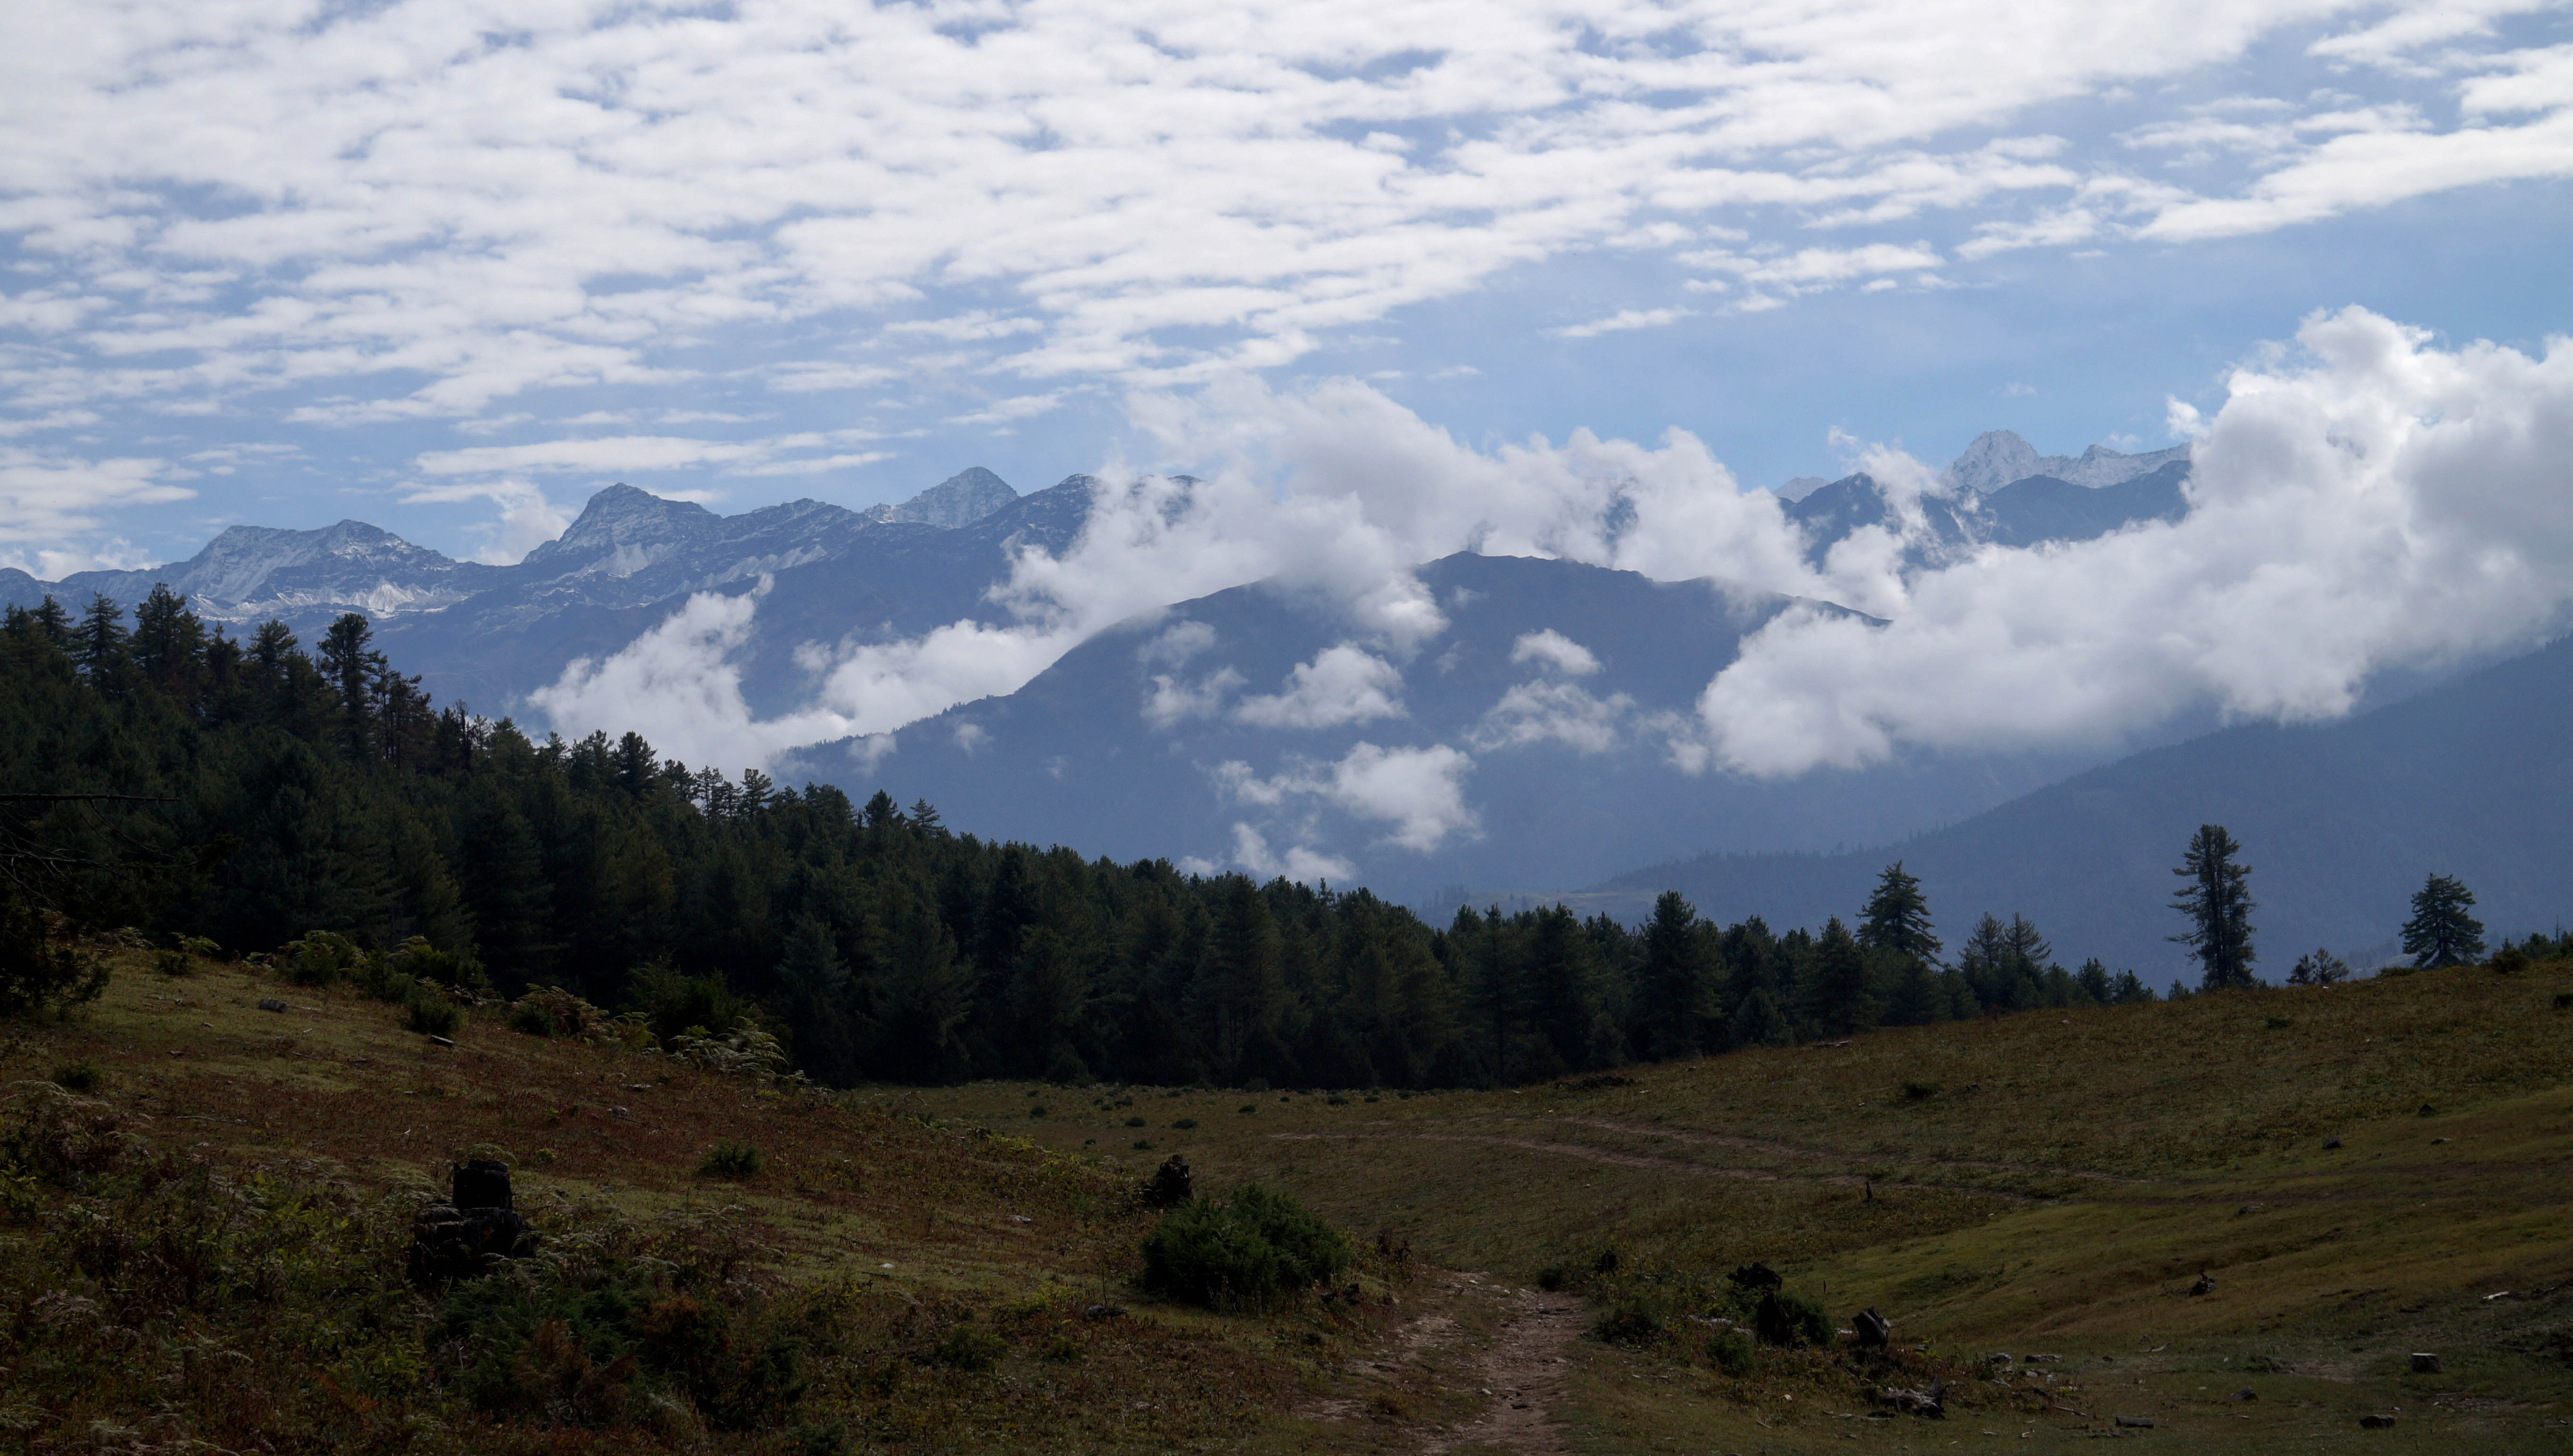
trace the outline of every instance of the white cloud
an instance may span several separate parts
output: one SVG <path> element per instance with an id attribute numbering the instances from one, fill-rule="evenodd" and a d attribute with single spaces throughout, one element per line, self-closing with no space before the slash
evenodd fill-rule
<path id="1" fill-rule="evenodd" d="M 1398 698 L 1402 684 L 1399 672 L 1389 663 L 1344 642 L 1320 652 L 1311 662 L 1297 664 L 1289 673 L 1285 692 L 1244 698 L 1232 712 L 1237 721 L 1259 727 L 1315 729 L 1407 716 Z"/>
<path id="2" fill-rule="evenodd" d="M 1612 333 L 1663 327 L 1693 316 L 1691 311 L 1667 307 L 1647 310 L 1623 310 L 1612 316 L 1579 325 L 1550 330 L 1554 337 L 1569 340 L 1588 339 Z"/>
<path id="3" fill-rule="evenodd" d="M 1700 707 L 1717 760 L 1745 773 L 1780 774 L 1881 760 L 1900 743 L 1979 746 L 2104 741 L 2206 701 L 2237 717 L 2309 720 L 2345 713 L 2373 673 L 2535 643 L 2573 622 L 2573 499 L 2564 488 L 2564 460 L 2573 459 L 2573 341 L 2555 340 L 2539 359 L 2484 343 L 2441 351 L 2420 333 L 2355 308 L 2310 319 L 2297 336 L 2302 357 L 2232 373 L 2227 400 L 2196 438 L 2187 517 L 2043 550 L 1991 550 L 1913 579 L 1884 627 L 1810 610 L 1782 615 L 1746 642 L 1742 657 L 1710 683 Z M 2175 403 L 2174 428 L 2196 419 Z"/>
<path id="4" fill-rule="evenodd" d="M 1587 676 L 1597 672 L 1601 666 L 1594 653 L 1553 628 L 1539 631 L 1520 635 L 1513 643 L 1510 659 L 1513 664 L 1534 661 L 1571 676 Z"/>
<path id="5" fill-rule="evenodd" d="M 1227 697 L 1246 682 L 1241 673 L 1228 666 L 1200 678 L 1193 686 L 1171 674 L 1155 674 L 1141 711 L 1147 724 L 1157 729 L 1168 729 L 1193 719 L 1216 717 L 1222 713 Z"/>
<path id="6" fill-rule="evenodd" d="M 1966 0 L 1623 7 L 1577 0 L 1355 7 L 1255 0 L 1214 10 L 1162 0 L 951 6 L 458 5 L 417 0 L 319 10 L 295 0 L 106 0 L 0 11 L 0 81 L 13 109 L 0 206 L 23 275 L 0 301 L 0 332 L 51 352 L 5 381 L 19 407 L 99 408 L 147 397 L 185 408 L 272 407 L 311 424 L 469 418 L 533 389 L 737 379 L 792 394 L 1006 374 L 1038 382 L 964 417 L 1005 423 L 1054 406 L 1084 379 L 1167 385 L 1292 363 L 1341 333 L 1565 254 L 1608 248 L 1677 252 L 1723 238 L 1754 291 L 1738 308 L 1935 266 L 1923 243 L 1792 246 L 1800 228 L 1885 229 L 1944 211 L 1991 229 L 1960 253 L 2063 244 L 2123 225 L 2088 204 L 2091 189 L 2120 184 L 2119 150 L 2033 130 L 2083 97 L 2188 95 L 2288 38 L 2349 79 L 2458 76 L 2465 125 L 2397 96 L 2334 105 L 2352 131 L 2315 141 L 2324 113 L 2150 216 L 2146 236 L 2176 240 L 2281 226 L 2453 187 L 2568 173 L 2561 47 L 2514 50 L 2506 18 L 2538 0 L 2250 0 L 2173 17 L 2150 0 L 2030 0 L 2001 22 Z M 1668 321 L 1685 311 L 1614 303 L 1582 333 Z"/>
<path id="7" fill-rule="evenodd" d="M 1335 879 L 1345 883 L 1357 878 L 1356 870 L 1348 861 L 1299 845 L 1290 846 L 1283 855 L 1273 852 L 1265 837 L 1245 822 L 1234 825 L 1235 848 L 1233 862 L 1255 879 L 1265 881 L 1281 878 L 1316 885 Z M 1214 873 L 1218 866 L 1197 862 L 1205 866 L 1200 873 Z"/>
<path id="8" fill-rule="evenodd" d="M 1472 837 L 1479 834 L 1479 818 L 1464 800 L 1463 781 L 1474 765 L 1471 756 L 1450 746 L 1384 748 L 1361 740 L 1335 762 L 1323 764 L 1297 758 L 1278 774 L 1263 779 L 1246 762 L 1228 761 L 1212 772 L 1220 792 L 1235 802 L 1274 809 L 1304 801 L 1320 801 L 1355 817 L 1391 826 L 1382 843 L 1425 853 L 1436 849 L 1451 836 Z"/>
<path id="9" fill-rule="evenodd" d="M 173 483 L 171 477 L 194 473 L 163 459 L 148 457 L 86 458 L 60 451 L 0 446 L 0 544 L 47 543 L 99 529 L 104 513 L 124 507 L 166 504 L 194 498 L 195 490 Z M 56 553 L 60 559 L 86 558 L 88 551 Z"/>
<path id="10" fill-rule="evenodd" d="M 1602 700 L 1569 681 L 1540 681 L 1510 686 L 1477 726 L 1469 740 L 1477 752 L 1549 741 L 1559 742 L 1586 754 L 1606 753 L 1619 745 L 1619 725 L 1635 708 L 1631 696 L 1617 692 Z"/>
<path id="11" fill-rule="evenodd" d="M 514 564 L 536 546 L 558 538 L 571 522 L 571 517 L 547 498 L 538 487 L 524 481 L 505 479 L 496 481 L 421 488 L 404 494 L 404 503 L 435 503 L 480 499 L 489 500 L 499 508 L 496 520 L 476 528 L 487 544 L 474 558 L 490 564 Z"/>
<path id="12" fill-rule="evenodd" d="M 654 628 L 605 660 L 577 659 L 566 667 L 556 683 L 529 695 L 557 731 L 574 738 L 595 730 L 641 732 L 664 756 L 690 763 L 731 769 L 757 766 L 784 749 L 856 731 L 850 720 L 826 711 L 809 711 L 771 720 L 754 720 L 740 689 L 740 672 L 728 659 L 748 640 L 760 591 L 738 595 L 698 594 Z"/>

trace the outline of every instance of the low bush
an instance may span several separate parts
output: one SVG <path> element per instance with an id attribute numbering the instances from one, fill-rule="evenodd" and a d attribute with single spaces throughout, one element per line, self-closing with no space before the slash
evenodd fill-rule
<path id="1" fill-rule="evenodd" d="M 1809 1296 L 1782 1288 L 1763 1295 L 1755 1315 L 1755 1331 L 1764 1342 L 1786 1346 L 1827 1346 L 1832 1342 L 1834 1328 L 1831 1317 L 1822 1304 Z"/>
<path id="2" fill-rule="evenodd" d="M 697 1172 L 702 1176 L 741 1180 L 756 1176 L 764 1166 L 761 1154 L 755 1145 L 746 1142 L 724 1141 L 716 1144 L 699 1165 Z"/>
<path id="3" fill-rule="evenodd" d="M 1143 1244 L 1143 1287 L 1163 1296 L 1217 1308 L 1268 1308 L 1314 1285 L 1334 1281 L 1349 1267 L 1353 1255 L 1345 1237 L 1290 1196 L 1248 1183 L 1223 1201 L 1201 1195 L 1167 1213 Z"/>
<path id="4" fill-rule="evenodd" d="M 1705 1353 L 1710 1363 L 1725 1374 L 1737 1377 L 1747 1377 L 1756 1370 L 1756 1351 L 1753 1341 L 1737 1330 L 1725 1329 L 1714 1333 L 1706 1342 Z"/>
<path id="5" fill-rule="evenodd" d="M 277 957 L 277 966 L 289 981 L 298 986 L 317 987 L 335 984 L 352 976 L 367 960 L 364 952 L 347 937 L 330 931 L 314 931 L 282 948 Z"/>
<path id="6" fill-rule="evenodd" d="M 94 1062 L 82 1060 L 59 1065 L 53 1070 L 49 1080 L 68 1092 L 85 1094 L 95 1092 L 103 1080 L 103 1070 Z"/>
<path id="7" fill-rule="evenodd" d="M 194 959 L 184 951 L 165 950 L 154 953 L 153 966 L 156 973 L 164 978 L 177 979 L 193 976 L 195 970 Z"/>
<path id="8" fill-rule="evenodd" d="M 667 1047 L 683 1036 L 699 1039 L 722 1039 L 734 1033 L 749 1018 L 751 1007 L 717 978 L 684 976 L 663 966 L 646 966 L 634 972 L 628 991 L 635 1008 L 643 1013 L 649 1031 Z"/>
<path id="9" fill-rule="evenodd" d="M 959 1323 L 948 1330 L 926 1353 L 926 1363 L 969 1372 L 983 1372 L 995 1368 L 1006 1353 L 1006 1341 L 996 1334 L 978 1329 L 969 1324 Z"/>
<path id="10" fill-rule="evenodd" d="M 451 1038 L 460 1027 L 462 1020 L 462 1010 L 443 994 L 425 986 L 415 986 L 406 1000 L 405 1022 L 410 1030 L 424 1035 Z"/>

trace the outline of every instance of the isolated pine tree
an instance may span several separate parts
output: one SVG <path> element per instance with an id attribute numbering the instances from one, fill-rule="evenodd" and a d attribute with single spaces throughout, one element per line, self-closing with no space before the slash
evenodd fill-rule
<path id="1" fill-rule="evenodd" d="M 2181 866 L 2172 872 L 2186 883 L 2170 905 L 2188 918 L 2190 929 L 2169 939 L 2188 946 L 2202 965 L 2202 988 L 2208 991 L 2247 988 L 2257 984 L 2251 968 L 2255 958 L 2249 914 L 2256 907 L 2247 890 L 2248 866 L 2235 863 L 2241 847 L 2221 825 L 2204 824 L 2192 835 Z"/>
<path id="2" fill-rule="evenodd" d="M 2402 928 L 2401 949 L 2412 957 L 2415 969 L 2431 969 L 2476 960 L 2484 954 L 2483 924 L 2467 915 L 2476 898 L 2457 878 L 2433 874 L 2411 900 L 2413 916 Z"/>

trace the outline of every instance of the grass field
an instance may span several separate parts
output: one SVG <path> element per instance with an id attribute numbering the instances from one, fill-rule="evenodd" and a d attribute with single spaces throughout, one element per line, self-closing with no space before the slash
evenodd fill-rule
<path id="1" fill-rule="evenodd" d="M 26 1449 L 637 1450 L 1849 1451 L 2140 1438 L 2179 1450 L 2568 1451 L 2573 1431 L 2573 962 L 2501 977 L 2480 969 L 1866 1035 L 1842 1045 L 1735 1055 L 1551 1088 L 1414 1095 L 997 1085 L 808 1095 L 687 1069 L 616 1046 L 521 1037 L 476 1011 L 447 1048 L 402 1029 L 397 1008 L 224 965 L 164 978 L 130 954 L 103 1001 L 70 1022 L 17 1025 L 0 1048 L 16 1108 L 73 1106 L 123 1150 L 50 1177 L 16 1176 L 0 1241 L 0 1433 Z M 495 1406 L 470 1339 L 398 1273 L 408 1219 L 452 1156 L 501 1151 L 555 1259 L 619 1260 L 663 1298 L 722 1306 L 736 1359 L 784 1340 L 801 1352 L 802 1399 L 752 1419 L 701 1371 L 592 1400 L 605 1370 L 510 1367 L 536 1394 Z M 1134 1182 L 1174 1151 L 1216 1189 L 1254 1178 L 1294 1191 L 1356 1236 L 1361 1294 L 1262 1315 L 1213 1315 L 1138 1298 Z M 1894 1320 L 1896 1351 L 1717 1349 L 1726 1270 L 1762 1259 L 1841 1323 L 1871 1305 Z M 1948 1417 L 1887 1416 L 1877 1392 L 1945 1381 Z M 755 1144 L 762 1168 L 744 1181 L 698 1172 L 718 1142 Z M 234 1209 L 212 1234 L 188 1208 Z"/>

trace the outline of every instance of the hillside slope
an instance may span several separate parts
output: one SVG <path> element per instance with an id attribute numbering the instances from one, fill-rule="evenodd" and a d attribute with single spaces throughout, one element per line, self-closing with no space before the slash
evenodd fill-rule
<path id="1" fill-rule="evenodd" d="M 2050 933 L 2068 963 L 2093 954 L 2159 979 L 2186 970 L 2183 953 L 2165 939 L 2179 926 L 2167 903 L 2186 836 L 2201 823 L 2223 823 L 2246 848 L 2263 969 L 2274 977 L 2317 944 L 2348 954 L 2387 953 L 2413 893 L 2431 873 L 2460 876 L 2478 896 L 2477 914 L 2496 935 L 2551 930 L 2573 912 L 2573 638 L 2348 720 L 2313 726 L 2243 725 L 2136 755 L 2026 795 L 1961 823 L 1874 851 L 1826 856 L 1708 856 L 1616 876 L 1587 904 L 1632 915 L 1662 889 L 1677 889 L 1719 921 L 1758 913 L 1775 925 L 1818 924 L 1829 915 L 1853 915 L 1881 866 L 1898 858 L 1920 878 L 1952 946 L 1982 912 L 2025 914 Z"/>

